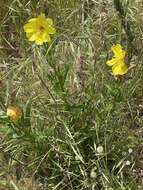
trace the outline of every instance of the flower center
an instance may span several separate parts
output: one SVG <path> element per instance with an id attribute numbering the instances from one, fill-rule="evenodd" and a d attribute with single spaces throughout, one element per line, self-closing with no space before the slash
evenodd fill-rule
<path id="1" fill-rule="evenodd" d="M 40 33 L 41 32 L 45 31 L 44 30 L 44 27 L 43 26 L 39 26 Z"/>

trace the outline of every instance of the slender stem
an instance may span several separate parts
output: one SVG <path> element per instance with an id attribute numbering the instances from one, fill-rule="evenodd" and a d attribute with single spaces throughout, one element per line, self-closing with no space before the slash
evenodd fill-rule
<path id="1" fill-rule="evenodd" d="M 48 86 L 46 84 L 42 78 L 39 74 L 38 72 L 37 76 L 38 74 L 38 77 L 45 88 L 48 92 L 50 96 L 51 96 L 55 103 L 55 105 L 56 103 L 57 105 L 56 100 L 53 95 L 50 91 Z"/>
<path id="2" fill-rule="evenodd" d="M 131 30 L 130 24 L 128 20 L 127 22 L 126 15 L 126 13 L 125 12 L 122 4 L 120 0 L 112 0 L 114 1 L 114 5 L 116 10 L 117 11 L 119 16 L 121 20 L 122 25 L 128 38 L 129 43 L 133 43 L 132 42 L 134 38 L 134 36 Z"/>
<path id="3" fill-rule="evenodd" d="M 56 99 L 54 97 L 46 83 L 44 81 L 39 73 L 37 73 L 37 75 L 42 84 L 48 92 L 51 97 L 57 106 L 57 104 Z M 37 69 L 37 64 L 36 66 L 35 62 L 33 62 L 34 68 Z M 37 56 L 37 48 L 36 51 L 36 55 L 34 56 Z"/>
<path id="4" fill-rule="evenodd" d="M 131 28 L 130 23 L 127 19 L 126 17 L 126 13 L 125 11 L 121 0 L 113 0 L 115 8 L 118 13 L 120 20 L 121 18 L 121 23 L 123 27 L 127 37 L 127 47 L 128 57 L 128 61 L 129 63 L 132 58 L 133 54 L 137 54 L 136 55 L 138 54 L 138 51 L 136 47 L 134 46 L 133 41 L 135 37 Z"/>

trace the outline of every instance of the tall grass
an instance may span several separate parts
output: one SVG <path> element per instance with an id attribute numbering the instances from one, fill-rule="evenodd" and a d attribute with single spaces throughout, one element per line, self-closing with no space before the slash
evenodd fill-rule
<path id="1" fill-rule="evenodd" d="M 142 131 L 143 119 L 142 115 L 143 109 L 143 89 L 142 85 L 143 79 L 142 53 L 143 46 L 142 42 L 143 36 L 142 13 L 143 9 L 143 5 L 142 1 L 119 1 L 87 0 L 83 1 L 67 0 L 50 0 L 46 1 L 26 0 L 21 1 L 1 1 L 0 16 L 0 31 L 1 39 L 0 54 L 1 58 L 0 71 L 0 135 L 1 139 L 0 148 L 0 188 L 13 190 L 47 190 L 86 190 L 90 189 L 95 190 L 137 190 L 143 188 L 142 169 Z M 23 26 L 29 18 L 34 17 L 43 11 L 47 16 L 53 18 L 57 32 L 52 42 L 41 46 L 37 46 L 27 40 L 23 30 Z M 116 78 L 112 75 L 110 68 L 106 67 L 106 62 L 111 56 L 110 49 L 112 45 L 120 42 L 127 53 L 127 59 L 128 65 L 134 66 L 129 71 L 127 75 Z M 23 111 L 23 117 L 16 123 L 11 121 L 6 115 L 6 108 L 11 105 L 20 107 Z"/>

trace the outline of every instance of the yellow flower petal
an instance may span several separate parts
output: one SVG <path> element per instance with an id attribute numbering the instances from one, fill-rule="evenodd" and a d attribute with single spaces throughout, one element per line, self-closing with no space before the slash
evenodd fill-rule
<path id="1" fill-rule="evenodd" d="M 34 34 L 32 33 L 26 33 L 26 37 L 28 38 L 32 38 L 30 37 Z"/>
<path id="2" fill-rule="evenodd" d="M 30 37 L 30 33 L 29 36 L 29 41 L 35 41 L 37 38 L 37 34 L 36 33 L 32 33 Z"/>
<path id="3" fill-rule="evenodd" d="M 119 75 L 123 75 L 127 73 L 128 72 L 128 68 L 126 64 L 122 63 L 122 64 L 117 65 L 119 64 L 113 66 L 112 69 L 113 75 L 116 75 L 114 76 Z"/>
<path id="4" fill-rule="evenodd" d="M 56 32 L 55 28 L 51 27 L 48 27 L 47 29 L 47 33 L 51 34 L 55 34 Z"/>
<path id="5" fill-rule="evenodd" d="M 50 36 L 48 35 L 50 34 L 44 33 L 43 36 L 43 41 L 46 42 L 50 42 L 51 40 Z"/>
<path id="6" fill-rule="evenodd" d="M 111 48 L 112 52 L 113 50 L 114 56 L 115 58 L 119 58 L 123 59 L 125 56 L 125 52 L 126 51 L 122 50 L 122 48 L 120 44 L 115 44 L 117 45 L 113 45 Z"/>
<path id="7" fill-rule="evenodd" d="M 34 42 L 38 45 L 42 45 L 45 42 L 49 42 L 51 41 L 50 34 L 55 34 L 56 30 L 53 25 L 53 22 L 51 18 L 47 18 L 46 19 L 45 14 L 41 13 L 37 18 L 33 18 L 29 20 L 27 24 L 24 25 L 24 30 L 26 33 L 26 35 L 29 41 L 36 41 Z"/>
<path id="8" fill-rule="evenodd" d="M 113 50 L 114 55 L 112 59 L 107 61 L 106 63 L 108 66 L 112 66 L 112 71 L 114 75 L 123 75 L 127 73 L 128 72 L 128 68 L 125 62 L 125 55 L 126 53 L 122 48 L 120 44 L 117 44 L 111 47 L 112 52 Z"/>
<path id="9" fill-rule="evenodd" d="M 35 22 L 37 18 L 32 18 L 31 20 L 30 18 L 28 22 Z"/>
<path id="10" fill-rule="evenodd" d="M 48 35 L 50 34 L 45 33 L 43 34 L 41 35 L 43 36 L 40 36 L 36 35 L 35 43 L 38 45 L 41 45 L 45 42 L 50 42 L 51 40 L 50 36 Z"/>
<path id="11" fill-rule="evenodd" d="M 112 59 L 107 61 L 106 63 L 108 66 L 112 66 L 117 63 L 117 59 L 115 58 Z"/>
<path id="12" fill-rule="evenodd" d="M 42 39 L 38 38 L 35 40 L 36 45 L 37 44 L 38 45 L 43 45 L 44 41 Z"/>
<path id="13" fill-rule="evenodd" d="M 36 23 L 34 22 L 35 23 L 32 22 L 30 23 L 28 23 L 24 25 L 24 30 L 26 33 L 35 32 L 37 28 L 36 27 Z"/>
<path id="14" fill-rule="evenodd" d="M 42 20 L 46 18 L 44 13 L 42 13 L 36 18 L 41 19 L 42 19 Z"/>
<path id="15" fill-rule="evenodd" d="M 52 26 L 53 26 L 53 20 L 50 18 L 48 18 L 46 19 L 48 24 Z"/>

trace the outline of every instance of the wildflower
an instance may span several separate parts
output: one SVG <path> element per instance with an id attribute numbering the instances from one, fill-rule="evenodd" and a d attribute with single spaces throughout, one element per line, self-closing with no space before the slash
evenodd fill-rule
<path id="1" fill-rule="evenodd" d="M 113 75 L 123 75 L 127 73 L 128 72 L 128 68 L 125 62 L 125 55 L 126 53 L 122 48 L 120 44 L 115 44 L 117 45 L 113 45 L 111 48 L 112 52 L 113 50 L 114 55 L 112 59 L 107 61 L 106 63 L 108 66 L 112 66 L 112 69 Z"/>
<path id="2" fill-rule="evenodd" d="M 56 31 L 53 25 L 53 20 L 51 18 L 47 18 L 46 19 L 45 14 L 41 13 L 38 17 L 30 19 L 27 24 L 24 25 L 24 30 L 26 33 L 26 35 L 29 41 L 36 41 L 34 42 L 38 45 L 42 45 L 45 42 L 49 42 L 51 41 L 50 34 L 55 34 Z"/>
<path id="3" fill-rule="evenodd" d="M 131 163 L 128 159 L 125 163 L 125 165 L 129 166 Z"/>
<path id="4" fill-rule="evenodd" d="M 133 151 L 133 149 L 131 148 L 128 149 L 129 154 L 131 154 Z"/>
<path id="5" fill-rule="evenodd" d="M 95 167 L 93 168 L 92 169 L 90 175 L 91 178 L 96 178 L 97 177 L 97 173 L 96 172 L 97 168 Z"/>
<path id="6" fill-rule="evenodd" d="M 7 116 L 14 122 L 21 118 L 22 114 L 22 110 L 18 107 L 11 106 L 7 108 Z"/>
<path id="7" fill-rule="evenodd" d="M 98 146 L 97 148 L 97 152 L 100 154 L 104 153 L 103 152 L 103 147 L 102 146 Z"/>

